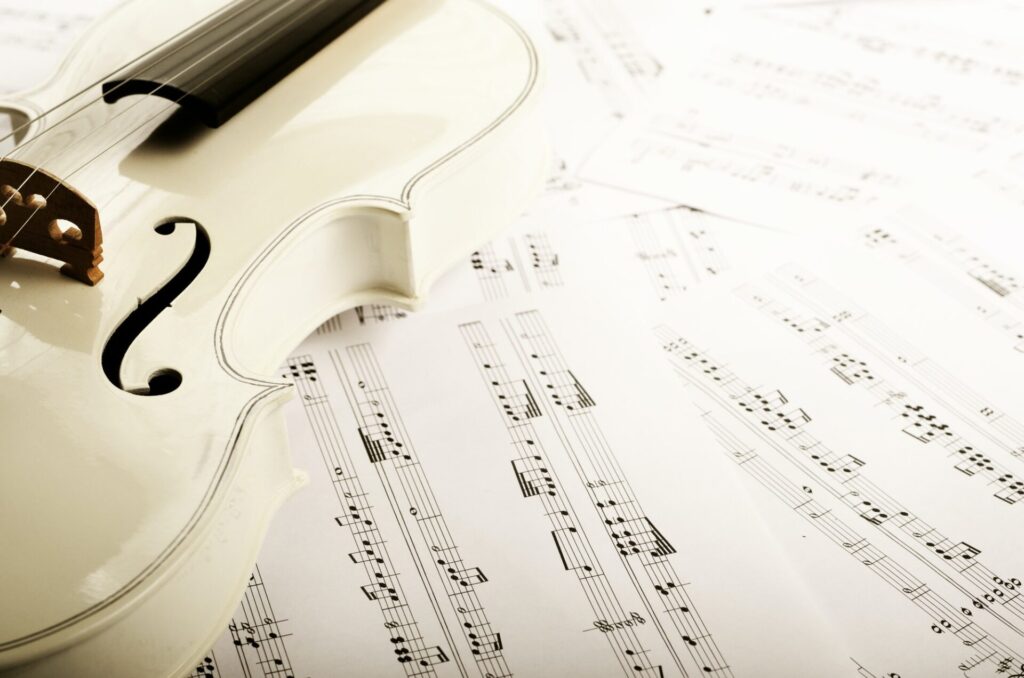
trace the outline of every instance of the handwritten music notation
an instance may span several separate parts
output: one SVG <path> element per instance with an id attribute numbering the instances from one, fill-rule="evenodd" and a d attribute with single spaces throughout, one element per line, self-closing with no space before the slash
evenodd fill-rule
<path id="1" fill-rule="evenodd" d="M 477 589 L 489 581 L 482 569 L 465 562 L 405 427 L 372 347 L 368 345 L 355 345 L 342 352 L 336 351 L 331 354 L 340 371 L 352 411 L 359 423 L 358 434 L 370 461 L 379 475 L 394 491 L 388 495 L 392 511 L 404 526 L 407 541 L 417 536 L 424 549 L 415 555 L 421 572 L 433 569 L 442 585 L 441 589 L 458 621 L 458 625 L 481 676 L 498 678 L 512 675 L 503 653 L 504 644 L 500 634 L 492 627 Z"/>

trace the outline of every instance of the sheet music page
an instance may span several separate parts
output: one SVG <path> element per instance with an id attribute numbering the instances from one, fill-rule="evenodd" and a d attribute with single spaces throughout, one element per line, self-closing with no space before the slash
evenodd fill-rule
<path id="1" fill-rule="evenodd" d="M 523 271 L 503 265 L 525 257 L 497 257 L 481 267 L 478 255 L 443 283 L 433 310 L 414 316 L 392 309 L 359 309 L 329 323 L 297 353 L 282 373 L 297 382 L 301 400 L 289 410 L 300 465 L 323 474 L 305 499 L 292 504 L 269 539 L 251 592 L 229 632 L 210 654 L 223 675 L 246 675 L 260 662 L 288 661 L 292 675 L 311 675 L 353 631 L 310 645 L 305 674 L 298 667 L 297 614 L 280 607 L 312 605 L 309 634 L 331 617 L 316 579 L 350 586 L 343 615 L 378 613 L 380 606 L 361 579 L 342 578 L 302 554 L 348 548 L 326 544 L 332 528 L 348 528 L 343 495 L 374 491 L 364 474 L 338 498 L 331 476 L 344 449 L 346 463 L 376 470 L 368 478 L 394 489 L 370 520 L 381 525 L 390 510 L 399 533 L 403 508 L 401 479 L 380 465 L 416 438 L 434 440 L 443 463 L 415 457 L 438 505 L 450 502 L 445 521 L 481 520 L 447 535 L 461 534 L 459 571 L 481 567 L 472 591 L 498 608 L 508 594 L 507 625 L 532 627 L 533 601 L 570 593 L 550 577 L 578 576 L 589 566 L 564 560 L 564 532 L 542 548 L 514 502 L 546 501 L 542 486 L 557 481 L 597 556 L 602 535 L 584 515 L 596 507 L 599 528 L 608 498 L 590 491 L 581 450 L 607 450 L 631 486 L 627 501 L 640 503 L 657 557 L 687 562 L 688 610 L 698 610 L 722 675 L 997 676 L 1024 670 L 1019 507 L 1024 499 L 1024 414 L 1015 393 L 1020 352 L 1009 336 L 967 303 L 955 306 L 941 285 L 967 285 L 1012 302 L 1016 270 L 982 265 L 966 271 L 932 253 L 943 275 L 931 274 L 912 257 L 882 252 L 892 238 L 870 232 L 805 249 L 791 238 L 677 208 L 609 222 L 549 229 L 544 244 L 513 235 L 507 247 L 532 252 Z M 490 615 L 486 622 L 502 639 L 502 664 L 476 665 L 478 674 L 565 675 L 630 675 L 611 646 L 599 653 L 568 613 L 587 614 L 589 595 L 546 610 L 540 636 L 559 639 L 558 659 L 542 665 L 505 650 L 510 637 Z M 705 234 L 733 233 L 703 251 L 720 255 L 718 267 L 680 265 L 701 255 L 684 240 L 701 223 Z M 694 675 L 694 665 L 665 662 L 668 643 L 654 665 L 635 664 L 654 675 Z M 591 253 L 626 251 L 619 259 L 566 255 L 584 227 L 593 236 Z M 456 671 L 451 652 L 425 641 L 415 652 L 434 650 L 432 672 Z M 482 567 L 495 541 L 522 545 L 516 555 L 493 554 L 499 569 Z M 360 561 L 339 551 L 328 560 L 375 578 Z M 756 236 L 760 259 L 727 257 Z M 419 523 L 412 521 L 400 546 L 414 554 Z M 673 611 L 645 615 L 639 601 L 627 611 L 670 623 Z M 279 635 L 286 659 L 268 653 L 270 634 Z M 316 502 L 323 537 L 308 535 Z M 477 299 L 448 297 L 447 290 L 474 288 Z M 499 575 L 509 558 L 530 571 Z M 367 675 L 388 675 L 384 666 L 356 664 Z M 395 389 L 407 389 L 411 409 L 400 409 Z M 602 412 L 593 431 L 575 420 Z M 518 454 L 539 445 L 546 451 L 539 460 Z M 658 440 L 687 441 L 685 455 Z M 482 448 L 507 450 L 496 458 L 475 453 Z M 595 623 L 611 608 L 589 608 Z M 673 374 L 685 388 L 680 392 L 664 381 Z M 502 526 L 497 541 L 481 524 Z M 566 524 L 540 522 L 551 535 Z M 558 450 L 567 454 L 568 467 L 551 458 Z M 371 411 L 373 402 L 390 403 L 388 412 Z M 499 590 L 501 581 L 517 582 L 511 592 Z M 373 638 L 353 639 L 365 651 Z M 553 514 L 547 505 L 532 520 Z"/>
<path id="2" fill-rule="evenodd" d="M 546 54 L 554 170 L 543 194 L 516 225 L 469 255 L 436 284 L 422 310 L 366 304 L 328 321 L 279 368 L 297 394 L 286 410 L 294 462 L 311 480 L 277 515 L 230 625 L 188 678 L 370 676 L 659 676 L 914 678 L 1005 678 L 1024 676 L 1024 551 L 1020 547 L 1024 493 L 1024 304 L 1021 229 L 1024 114 L 1019 106 L 1021 2 L 679 2 L 672 0 L 504 0 L 498 3 L 531 28 Z M 0 94 L 24 90 L 48 74 L 103 2 L 0 2 L 0 53 L 22 67 L 2 74 Z"/>
<path id="3" fill-rule="evenodd" d="M 637 325 L 623 325 L 558 292 L 526 303 L 499 302 L 402 320 L 399 325 L 358 327 L 315 336 L 290 360 L 282 375 L 295 381 L 300 396 L 290 411 L 299 463 L 310 471 L 312 485 L 281 513 L 232 629 L 213 650 L 221 675 L 249 675 L 273 666 L 290 675 L 329 675 L 342 664 L 353 675 L 756 675 L 764 661 L 812 665 L 823 675 L 856 675 L 847 643 L 799 579 L 753 506 L 733 466 L 704 431 L 695 411 L 678 409 L 686 396 L 666 371 L 649 334 Z M 608 364 L 610 346 L 629 358 Z M 786 624 L 775 623 L 780 610 L 786 610 Z"/>
<path id="4" fill-rule="evenodd" d="M 1007 151 L 1017 151 L 1024 121 L 1018 109 L 1008 105 L 1020 87 L 1021 45 L 1004 31 L 1020 10 L 984 4 L 986 21 L 978 22 L 979 3 L 933 2 L 925 12 L 919 3 L 833 3 L 743 11 L 720 11 L 705 20 L 700 41 L 676 50 L 666 68 L 670 74 L 650 110 L 623 123 L 590 157 L 580 174 L 588 181 L 627 188 L 755 223 L 808 231 L 848 224 L 857 212 L 904 200 L 908 192 L 923 186 L 930 198 L 964 206 L 993 199 L 970 188 L 969 175 L 983 177 L 1009 201 L 1015 196 L 1004 171 Z M 936 182 L 949 186 L 947 191 L 933 189 Z"/>
<path id="5" fill-rule="evenodd" d="M 545 2 L 542 24 L 552 40 L 557 170 L 545 194 L 516 227 L 475 252 L 440 281 L 419 313 L 383 306 L 360 307 L 327 322 L 281 369 L 300 394 L 288 411 L 297 463 L 311 472 L 311 485 L 278 518 L 232 626 L 193 675 L 331 675 L 340 665 L 353 675 L 663 675 L 924 677 L 1024 674 L 1019 507 L 1023 498 L 1024 416 L 1013 387 L 1024 337 L 1015 265 L 997 253 L 1011 241 L 1002 225 L 1016 214 L 1005 187 L 1014 161 L 990 135 L 937 123 L 940 113 L 894 108 L 871 121 L 872 133 L 898 146 L 883 159 L 859 144 L 863 95 L 845 93 L 832 110 L 797 111 L 789 101 L 751 128 L 747 97 L 687 74 L 701 106 L 654 113 L 681 64 L 664 50 L 652 59 L 653 27 L 629 22 L 618 3 Z M 1003 177 L 970 190 L 1000 194 L 979 224 L 968 222 L 970 200 L 936 205 L 951 156 L 964 175 Z M 815 8 L 755 20 L 817 39 L 823 12 Z M 685 147 L 652 150 L 638 165 L 630 143 L 652 129 L 661 136 L 693 134 Z M 868 28 L 871 21 L 841 6 L 826 23 Z M 679 160 L 706 172 L 680 176 Z M 846 227 L 823 235 L 821 218 Z M 752 158 L 770 171 L 739 166 Z"/>
<path id="6" fill-rule="evenodd" d="M 1023 413 L 1019 397 L 1020 355 L 996 329 L 968 309 L 949 305 L 947 297 L 903 262 L 851 257 L 845 244 L 828 255 L 820 248 L 803 260 L 716 290 L 705 288 L 661 306 L 662 320 L 656 331 L 665 354 L 723 448 L 760 488 L 760 512 L 773 502 L 814 529 L 821 552 L 787 548 L 817 599 L 835 601 L 827 605 L 844 638 L 875 631 L 898 641 L 899 651 L 884 667 L 901 675 L 1012 675 L 1020 672 L 1024 622 L 1019 573 L 1024 566 L 1019 541 L 1024 484 Z M 859 591 L 873 609 L 844 621 L 836 589 Z M 778 522 L 779 538 L 792 544 L 792 535 Z"/>

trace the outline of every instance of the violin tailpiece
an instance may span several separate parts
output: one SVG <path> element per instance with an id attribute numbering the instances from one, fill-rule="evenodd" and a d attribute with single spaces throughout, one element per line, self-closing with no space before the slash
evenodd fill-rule
<path id="1" fill-rule="evenodd" d="M 104 277 L 98 266 L 102 261 L 102 236 L 98 209 L 79 192 L 43 170 L 11 160 L 0 160 L 0 258 L 13 253 L 15 247 L 64 262 L 61 272 L 67 276 L 91 286 L 95 285 Z M 65 229 L 60 222 L 70 224 Z"/>

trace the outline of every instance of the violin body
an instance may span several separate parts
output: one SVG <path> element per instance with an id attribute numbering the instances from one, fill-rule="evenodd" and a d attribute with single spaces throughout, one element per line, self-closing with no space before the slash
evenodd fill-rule
<path id="1" fill-rule="evenodd" d="M 216 130 L 190 123 L 166 98 L 141 97 L 91 104 L 67 121 L 66 99 L 97 96 L 102 76 L 224 6 L 225 0 L 129 0 L 95 24 L 51 80 L 1 105 L 34 120 L 10 157 L 68 180 L 93 202 L 103 223 L 103 282 L 91 287 L 60 275 L 52 262 L 23 251 L 0 261 L 0 545 L 0 674 L 7 676 L 184 676 L 227 625 L 245 585 L 274 511 L 304 480 L 291 465 L 281 408 L 293 389 L 276 371 L 291 350 L 320 323 L 349 307 L 374 302 L 415 308 L 435 279 L 518 215 L 544 179 L 547 157 L 536 106 L 539 93 L 537 55 L 528 37 L 505 16 L 474 0 L 388 0 Z M 147 316 L 136 311 L 172 285 L 174 295 Z M 127 142 L 95 159 L 110 142 L 137 128 Z"/>

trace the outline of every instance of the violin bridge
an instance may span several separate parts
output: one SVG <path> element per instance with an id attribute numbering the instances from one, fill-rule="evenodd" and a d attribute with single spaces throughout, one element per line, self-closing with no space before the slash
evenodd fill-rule
<path id="1" fill-rule="evenodd" d="M 0 257 L 11 256 L 15 247 L 64 262 L 61 272 L 67 276 L 91 286 L 95 285 L 104 277 L 98 266 L 102 261 L 102 233 L 97 208 L 79 192 L 43 170 L 11 160 L 0 160 Z M 66 228 L 62 228 L 61 222 L 72 224 Z"/>

